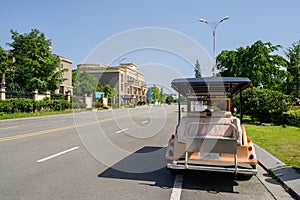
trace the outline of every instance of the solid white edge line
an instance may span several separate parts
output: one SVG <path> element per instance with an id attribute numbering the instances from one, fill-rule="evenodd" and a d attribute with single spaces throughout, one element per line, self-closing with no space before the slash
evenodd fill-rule
<path id="1" fill-rule="evenodd" d="M 183 181 L 183 175 L 181 174 L 177 174 L 175 178 L 172 191 L 171 195 L 170 200 L 180 200 L 181 193 Z"/>
<path id="2" fill-rule="evenodd" d="M 56 157 L 69 152 L 75 150 L 79 148 L 78 146 L 76 147 L 74 147 L 58 153 L 44 158 L 37 161 L 36 162 L 40 163 Z"/>
<path id="3" fill-rule="evenodd" d="M 119 131 L 115 132 L 117 133 L 120 133 L 125 131 L 129 129 L 128 128 L 124 128 L 126 129 L 123 129 Z"/>

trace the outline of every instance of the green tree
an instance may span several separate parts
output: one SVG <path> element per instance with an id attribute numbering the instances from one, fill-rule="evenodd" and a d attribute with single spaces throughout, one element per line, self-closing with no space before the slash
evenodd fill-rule
<path id="1" fill-rule="evenodd" d="M 159 100 L 159 96 L 160 92 L 159 94 L 159 89 L 160 88 L 156 87 L 156 85 L 153 85 L 152 88 L 152 99 L 153 103 L 157 102 Z"/>
<path id="2" fill-rule="evenodd" d="M 164 99 L 163 88 L 160 88 L 159 93 L 159 101 L 161 104 L 164 103 Z"/>
<path id="3" fill-rule="evenodd" d="M 7 44 L 12 48 L 12 55 L 15 59 L 14 68 L 9 74 L 8 82 L 8 86 L 11 90 L 30 91 L 35 89 L 44 90 L 48 90 L 53 91 L 59 88 L 59 86 L 64 80 L 61 74 L 67 70 L 60 70 L 58 67 L 60 61 L 58 57 L 52 56 L 50 48 L 51 44 L 51 41 L 46 39 L 44 33 L 41 33 L 38 29 L 34 29 L 29 33 L 23 34 L 19 34 L 17 31 L 11 30 L 12 38 L 12 42 Z"/>
<path id="4" fill-rule="evenodd" d="M 86 94 L 91 94 L 96 91 L 97 91 L 96 88 L 98 84 L 98 81 L 96 77 L 87 73 L 88 72 L 82 71 L 78 71 L 72 75 L 73 83 L 73 87 L 74 95 L 78 95 L 78 96 Z"/>
<path id="5" fill-rule="evenodd" d="M 2 48 L 1 46 L 0 49 L 0 79 L 2 78 L 6 78 L 4 77 L 7 70 L 12 63 L 11 62 L 8 57 L 8 55 Z"/>
<path id="6" fill-rule="evenodd" d="M 96 89 L 96 91 L 101 92 L 103 92 L 105 96 L 109 97 L 107 98 L 112 98 L 112 97 L 117 95 L 117 90 L 116 88 L 112 88 L 109 84 L 104 85 L 104 86 L 99 83 Z"/>
<path id="7" fill-rule="evenodd" d="M 221 76 L 228 77 L 228 76 L 239 77 L 247 77 L 251 79 L 254 86 L 262 86 L 265 88 L 284 91 L 283 87 L 287 77 L 286 71 L 282 70 L 281 71 L 281 67 L 286 67 L 287 64 L 285 59 L 279 55 L 275 55 L 274 52 L 280 50 L 278 49 L 282 47 L 279 45 L 273 46 L 270 42 L 264 43 L 259 40 L 252 45 L 245 47 L 241 47 L 236 50 L 226 50 L 221 52 L 217 57 L 217 67 L 220 72 Z"/>
<path id="8" fill-rule="evenodd" d="M 289 62 L 288 60 L 287 71 L 289 72 L 290 76 L 290 77 L 287 82 L 287 93 L 290 94 L 295 90 L 299 90 L 300 88 L 300 39 L 299 41 L 292 44 L 292 47 L 289 47 L 285 53 L 288 58 Z"/>
<path id="9" fill-rule="evenodd" d="M 170 104 L 175 101 L 174 100 L 173 96 L 167 96 L 166 99 L 166 103 L 168 104 Z"/>

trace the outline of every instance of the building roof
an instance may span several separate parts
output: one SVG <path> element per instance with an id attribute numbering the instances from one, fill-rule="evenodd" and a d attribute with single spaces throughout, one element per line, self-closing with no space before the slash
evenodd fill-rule
<path id="1" fill-rule="evenodd" d="M 56 54 L 52 54 L 52 56 L 57 57 L 66 62 L 68 62 L 72 64 L 73 62 L 73 61 L 62 56 Z"/>

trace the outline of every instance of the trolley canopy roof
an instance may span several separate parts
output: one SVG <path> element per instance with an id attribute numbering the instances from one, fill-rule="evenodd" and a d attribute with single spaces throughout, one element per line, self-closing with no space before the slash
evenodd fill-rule
<path id="1" fill-rule="evenodd" d="M 203 77 L 199 78 L 190 78 L 174 79 L 171 84 L 172 88 L 174 89 L 181 94 L 186 97 L 189 96 L 228 96 L 230 97 L 235 95 L 241 91 L 251 86 L 252 84 L 250 79 L 249 78 L 241 77 Z"/>

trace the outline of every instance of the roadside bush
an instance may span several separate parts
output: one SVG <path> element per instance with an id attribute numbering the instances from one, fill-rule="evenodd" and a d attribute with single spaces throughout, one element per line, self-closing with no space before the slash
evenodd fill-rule
<path id="1" fill-rule="evenodd" d="M 86 109 L 87 105 L 88 104 L 84 103 L 82 99 L 76 96 L 72 96 L 72 108 L 75 109 Z"/>
<path id="2" fill-rule="evenodd" d="M 298 109 L 293 109 L 295 110 L 290 110 L 286 112 L 283 113 L 282 118 L 282 122 L 287 125 L 300 127 L 300 110 Z"/>
<path id="3" fill-rule="evenodd" d="M 144 101 L 139 101 L 137 104 L 138 106 L 145 105 L 147 103 Z"/>
<path id="4" fill-rule="evenodd" d="M 282 123 L 282 113 L 288 111 L 290 107 L 291 101 L 289 96 L 285 95 L 280 92 L 272 90 L 260 88 L 252 87 L 243 92 L 243 113 L 250 116 L 252 120 L 257 119 L 261 122 L 265 122 Z M 234 98 L 233 103 L 239 108 L 239 95 Z"/>
<path id="5" fill-rule="evenodd" d="M 35 104 L 34 100 L 30 99 L 20 98 L 16 99 L 12 99 L 4 100 L 0 101 L 0 112 L 8 113 L 25 112 L 33 112 L 34 110 Z"/>
<path id="6" fill-rule="evenodd" d="M 51 109 L 49 110 L 56 111 L 60 111 L 65 110 L 71 108 L 71 104 L 66 100 L 49 100 L 48 102 L 47 100 L 47 105 L 45 105 Z"/>
<path id="7" fill-rule="evenodd" d="M 25 112 L 29 113 L 30 112 L 34 112 L 44 110 L 48 110 L 59 111 L 63 110 L 68 109 L 72 106 L 71 105 L 68 101 L 64 100 L 53 100 L 45 99 L 41 101 L 35 101 L 31 99 L 19 98 L 14 99 L 0 100 L 0 113 L 12 113 Z"/>
<path id="8" fill-rule="evenodd" d="M 99 109 L 103 107 L 103 106 L 102 102 L 98 101 L 97 101 L 94 103 L 94 107 L 97 109 Z"/>

